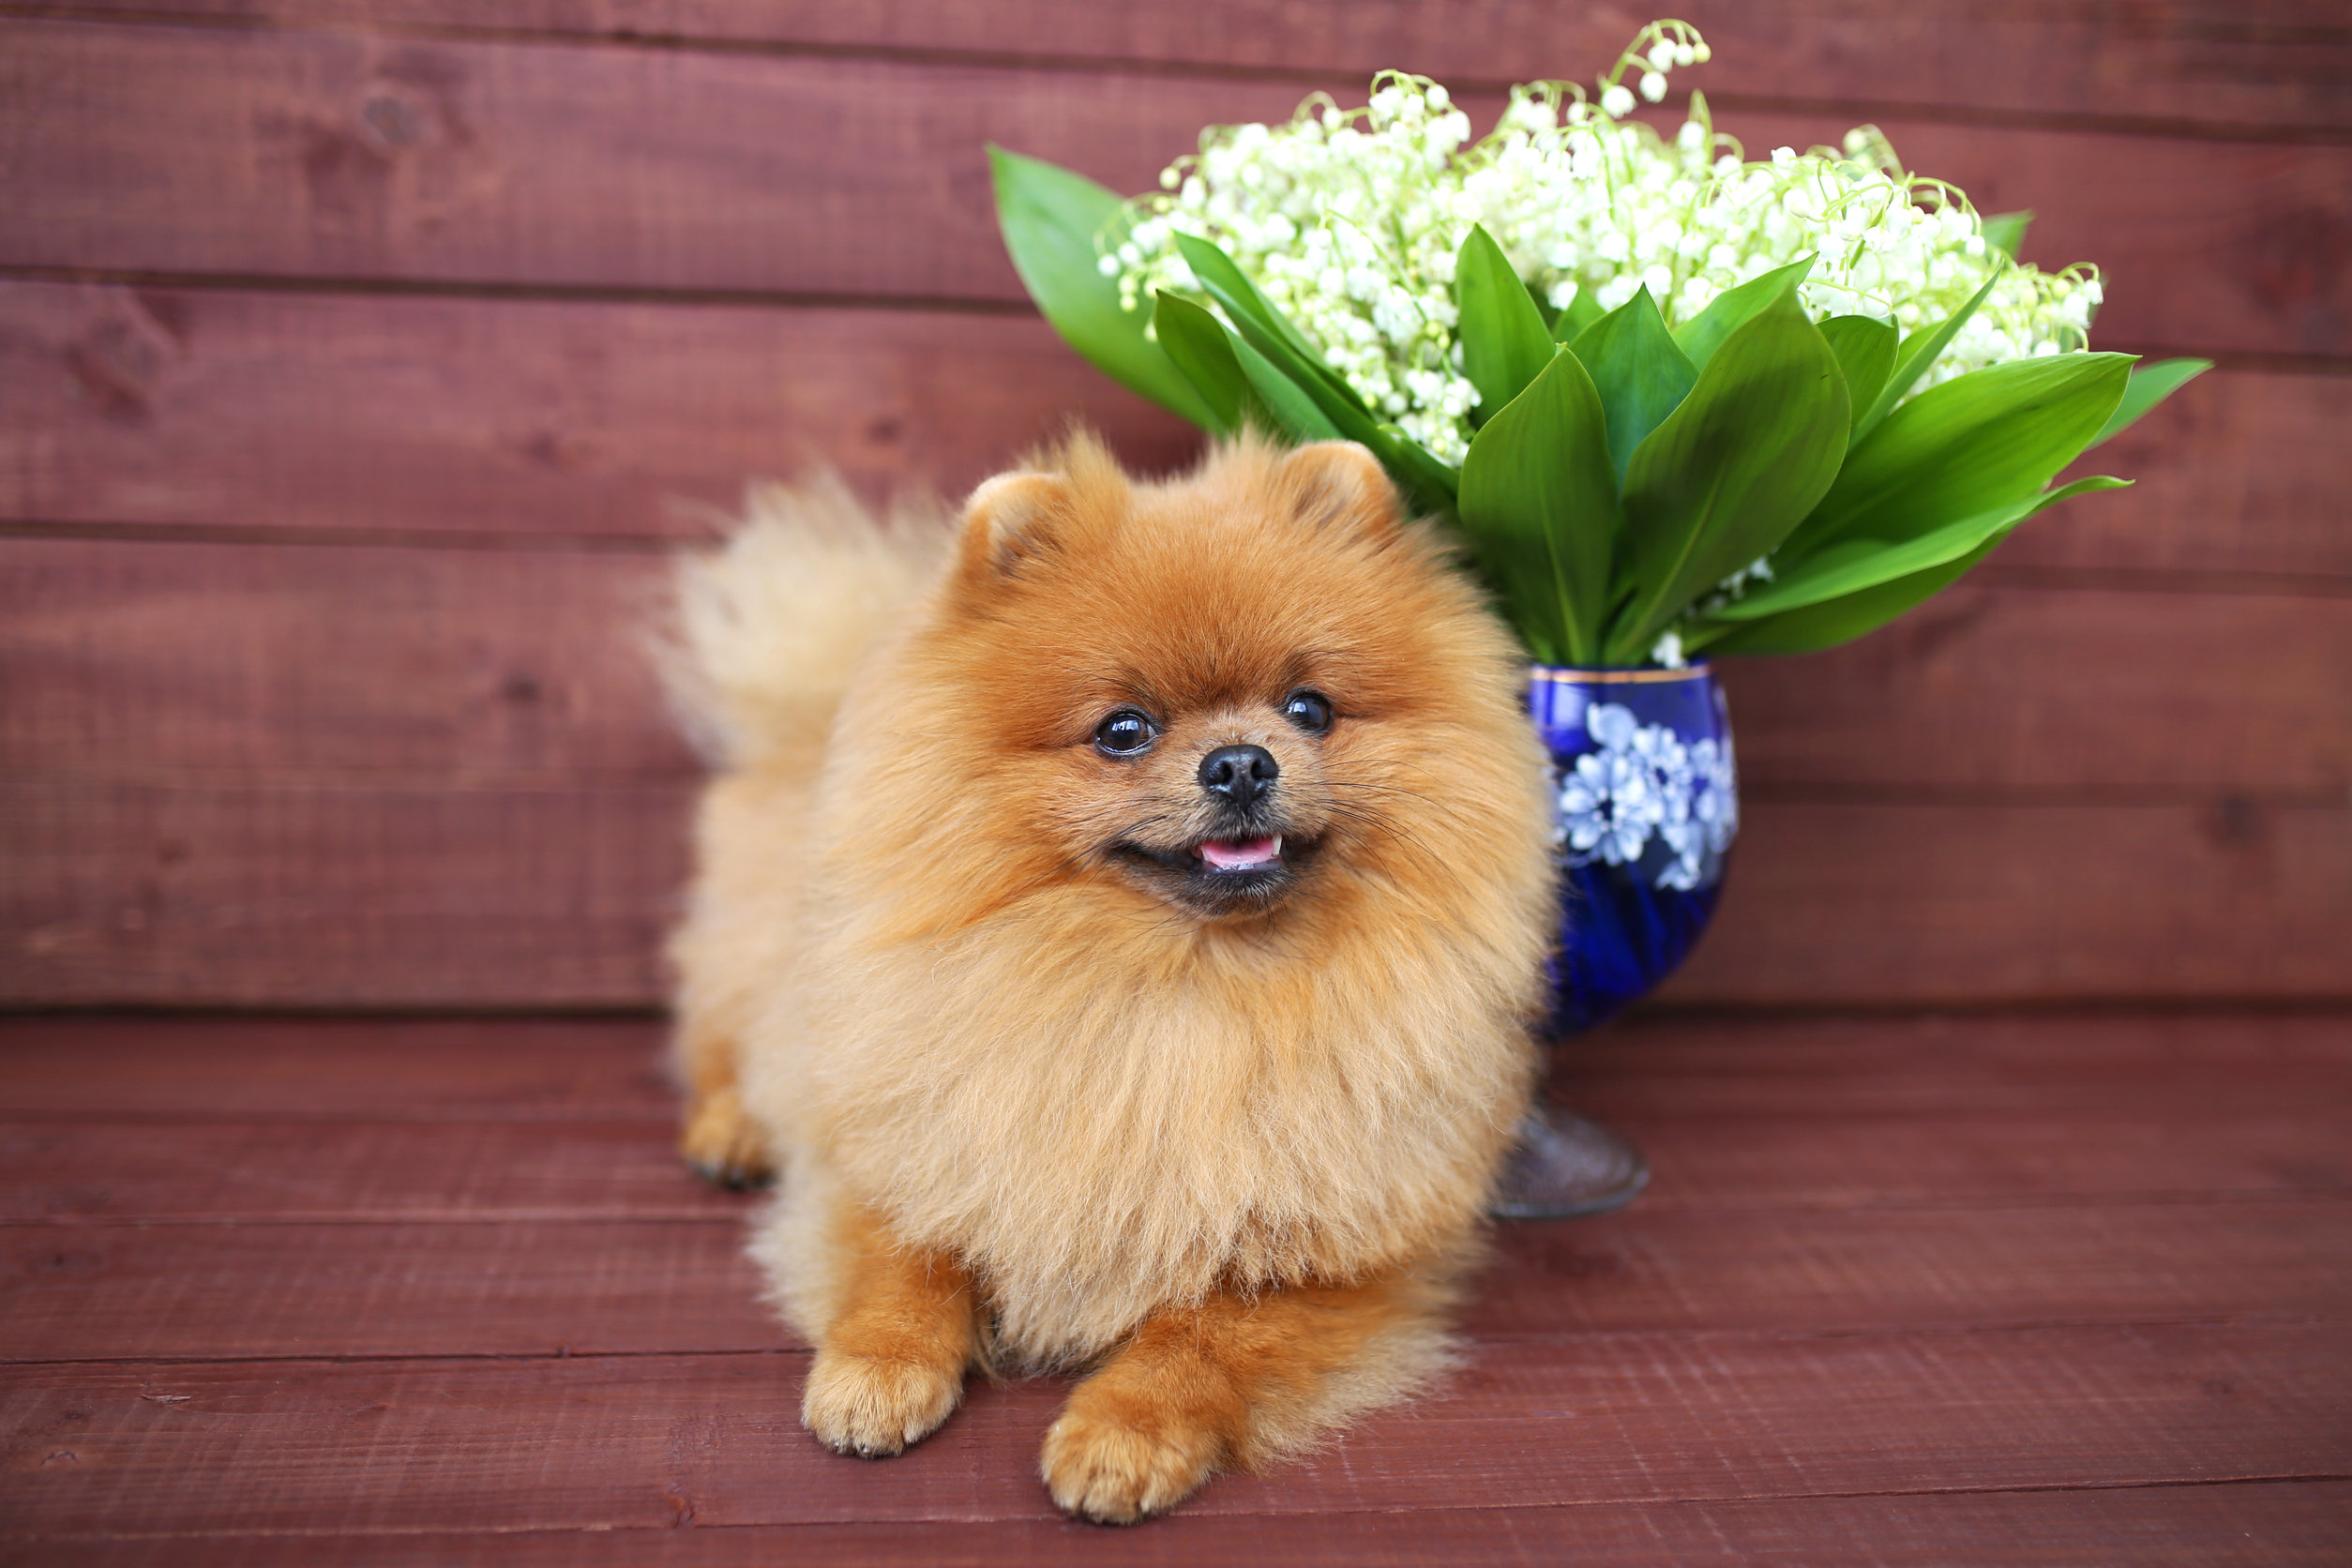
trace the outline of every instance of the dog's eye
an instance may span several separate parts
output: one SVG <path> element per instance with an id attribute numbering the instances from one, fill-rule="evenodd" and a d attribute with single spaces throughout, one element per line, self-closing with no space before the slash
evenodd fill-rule
<path id="1" fill-rule="evenodd" d="M 1307 732 L 1319 734 L 1330 728 L 1333 716 L 1331 704 L 1323 695 L 1311 689 L 1303 688 L 1290 694 L 1283 701 L 1282 713 L 1288 720 Z"/>
<path id="2" fill-rule="evenodd" d="M 1158 729 L 1148 716 L 1135 709 L 1121 709 L 1112 713 L 1098 725 L 1094 737 L 1096 746 L 1104 752 L 1115 755 L 1131 755 L 1145 749 L 1158 734 Z"/>

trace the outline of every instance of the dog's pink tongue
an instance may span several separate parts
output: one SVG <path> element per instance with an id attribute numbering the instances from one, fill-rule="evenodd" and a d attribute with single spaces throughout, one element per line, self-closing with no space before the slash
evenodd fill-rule
<path id="1" fill-rule="evenodd" d="M 1201 858 L 1209 867 L 1227 870 L 1248 868 L 1271 863 L 1278 858 L 1278 842 L 1269 836 L 1252 838 L 1232 840 L 1204 840 L 1200 846 Z"/>

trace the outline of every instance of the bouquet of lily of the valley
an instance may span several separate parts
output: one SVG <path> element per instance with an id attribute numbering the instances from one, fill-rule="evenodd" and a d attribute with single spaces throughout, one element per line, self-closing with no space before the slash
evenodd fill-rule
<path id="1" fill-rule="evenodd" d="M 1668 138 L 1634 117 L 1636 98 L 1663 99 L 1669 70 L 1708 57 L 1695 29 L 1670 21 L 1646 27 L 1591 97 L 1564 83 L 1521 85 L 1483 141 L 1440 84 L 1393 71 L 1351 112 L 1318 95 L 1288 125 L 1212 128 L 1150 195 L 1127 201 L 1065 170 L 994 149 L 1000 218 L 1015 266 L 1046 315 L 1070 343 L 1120 382 L 1208 430 L 1362 442 L 1422 509 L 1451 520 L 1535 659 L 1559 666 L 1677 665 L 1692 655 L 1817 650 L 1873 630 L 1957 579 L 2030 515 L 2075 493 L 2124 484 L 2103 476 L 2049 489 L 2057 473 L 2208 366 L 2088 351 L 2101 281 L 2088 266 L 2047 274 L 2014 260 L 2027 215 L 1982 219 L 1956 188 L 1903 172 L 1882 135 L 1865 126 L 1832 148 L 1747 161 L 1693 93 L 1686 121 Z"/>

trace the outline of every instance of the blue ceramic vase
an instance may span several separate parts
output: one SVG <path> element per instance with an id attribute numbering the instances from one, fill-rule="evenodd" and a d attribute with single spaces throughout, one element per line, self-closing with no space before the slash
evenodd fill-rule
<path id="1" fill-rule="evenodd" d="M 1528 709 L 1551 759 L 1555 843 L 1562 876 L 1563 944 L 1553 961 L 1556 1036 L 1590 1030 L 1653 988 L 1688 956 L 1714 911 L 1739 816 L 1732 741 L 1725 698 L 1710 667 L 1699 664 L 1679 670 L 1576 670 L 1539 666 L 1530 671 Z"/>

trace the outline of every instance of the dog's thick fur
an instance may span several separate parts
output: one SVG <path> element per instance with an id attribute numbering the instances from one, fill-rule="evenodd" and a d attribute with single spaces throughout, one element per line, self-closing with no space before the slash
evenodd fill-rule
<path id="1" fill-rule="evenodd" d="M 1061 1507 L 1108 1521 L 1168 1509 L 1218 1467 L 1252 1465 L 1414 1386 L 1445 1359 L 1444 1308 L 1473 1249 L 1487 1187 L 1529 1091 L 1539 967 L 1555 914 L 1540 752 L 1517 703 L 1521 671 L 1510 641 L 1361 446 L 1224 445 L 1183 480 L 1138 483 L 1082 436 L 1028 469 L 982 485 L 956 531 L 874 527 L 837 487 L 774 492 L 723 551 L 685 566 L 679 685 L 724 762 L 702 805 L 695 898 L 676 942 L 688 1159 L 719 1174 L 782 1178 L 753 1247 L 791 1323 L 817 1345 L 803 1419 L 836 1449 L 882 1455 L 921 1439 L 951 1413 L 968 1366 L 1088 1371 L 1045 1443 L 1044 1476 Z M 1229 745 L 1262 745 L 1281 767 L 1273 803 L 1290 851 L 1272 893 L 1204 906 L 1176 866 L 1219 827 L 1201 759 Z M 1161 732 L 1138 756 L 1106 755 L 1095 728 L 1121 708 L 1149 713 Z M 1331 700 L 1326 733 L 1285 719 L 1285 696 L 1308 687 Z"/>

